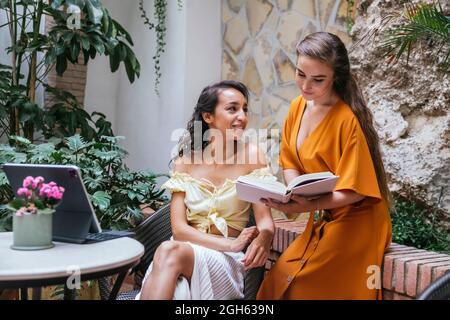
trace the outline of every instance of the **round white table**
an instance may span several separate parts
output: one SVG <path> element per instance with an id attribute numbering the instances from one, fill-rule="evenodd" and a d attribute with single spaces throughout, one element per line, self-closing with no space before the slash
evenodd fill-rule
<path id="1" fill-rule="evenodd" d="M 0 288 L 34 288 L 52 285 L 64 284 L 66 289 L 68 279 L 72 281 L 77 273 L 81 281 L 101 278 L 115 274 L 119 275 L 109 297 L 110 301 L 115 298 L 126 275 L 131 268 L 138 264 L 144 253 L 144 246 L 136 240 L 126 237 L 89 244 L 79 244 L 56 242 L 54 247 L 49 249 L 30 251 L 24 251 L 14 250 L 10 248 L 13 241 L 11 232 L 1 232 L 0 237 Z"/>

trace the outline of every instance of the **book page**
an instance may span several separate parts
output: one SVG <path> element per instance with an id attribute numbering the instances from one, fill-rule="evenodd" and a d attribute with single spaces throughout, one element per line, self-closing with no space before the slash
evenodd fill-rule
<path id="1" fill-rule="evenodd" d="M 287 189 L 287 190 L 291 190 L 295 187 L 306 184 L 311 183 L 315 181 L 322 180 L 326 178 L 329 178 L 335 176 L 330 172 L 317 172 L 319 173 L 314 173 L 301 175 L 295 178 L 288 184 Z"/>
<path id="2" fill-rule="evenodd" d="M 309 183 L 303 185 L 297 186 L 292 189 L 292 193 L 298 195 L 305 197 L 313 197 L 325 194 L 333 191 L 339 177 L 335 176 L 319 180 Z"/>
<path id="3" fill-rule="evenodd" d="M 247 184 L 255 187 L 259 189 L 265 190 L 276 193 L 281 194 L 286 194 L 287 190 L 285 185 L 277 181 L 266 180 L 258 178 L 245 176 L 242 176 L 238 178 L 238 182 Z"/>
<path id="4" fill-rule="evenodd" d="M 274 192 L 258 187 L 249 184 L 238 182 L 236 184 L 237 197 L 242 200 L 247 201 L 253 203 L 260 203 L 261 198 L 269 199 L 273 199 L 277 201 L 285 203 L 289 201 L 290 195 L 282 194 L 278 192 Z"/>

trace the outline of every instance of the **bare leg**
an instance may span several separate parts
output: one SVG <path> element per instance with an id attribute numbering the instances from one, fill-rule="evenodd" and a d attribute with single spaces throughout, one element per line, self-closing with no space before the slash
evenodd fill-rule
<path id="1" fill-rule="evenodd" d="M 186 277 L 189 282 L 192 275 L 194 264 L 194 251 L 190 245 L 176 241 L 165 241 L 157 248 L 153 261 L 153 268 L 142 287 L 141 294 L 141 300 L 149 300 L 153 299 L 166 300 L 171 300 L 173 297 L 178 277 L 181 275 Z"/>

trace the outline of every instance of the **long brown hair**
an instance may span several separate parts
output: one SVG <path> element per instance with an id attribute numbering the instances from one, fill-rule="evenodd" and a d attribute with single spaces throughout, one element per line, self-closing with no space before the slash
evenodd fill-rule
<path id="1" fill-rule="evenodd" d="M 350 64 L 346 47 L 339 37 L 333 34 L 326 32 L 317 32 L 309 35 L 297 44 L 297 55 L 305 56 L 323 61 L 332 67 L 334 71 L 333 90 L 344 102 L 348 104 L 357 118 L 366 138 L 375 170 L 380 191 L 384 199 L 390 206 L 391 198 L 387 183 L 386 174 L 383 163 L 380 148 L 379 138 L 373 124 L 373 116 L 365 101 L 364 97 L 355 77 L 350 70 Z"/>

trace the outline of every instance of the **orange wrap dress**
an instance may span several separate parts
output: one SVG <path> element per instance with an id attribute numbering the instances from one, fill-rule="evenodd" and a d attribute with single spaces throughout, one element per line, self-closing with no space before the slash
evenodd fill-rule
<path id="1" fill-rule="evenodd" d="M 301 174 L 325 171 L 329 171 L 340 177 L 334 190 L 352 190 L 366 198 L 362 202 L 330 210 L 315 221 L 313 211 L 310 215 L 305 231 L 290 244 L 267 274 L 258 292 L 257 299 L 381 299 L 381 268 L 385 249 L 389 246 L 392 236 L 391 220 L 386 203 L 382 198 L 378 185 L 375 170 L 364 134 L 356 117 L 348 105 L 341 100 L 329 110 L 325 117 L 297 150 L 297 139 L 299 128 L 307 101 L 300 96 L 293 100 L 283 128 L 280 156 L 280 163 L 283 169 L 297 169 Z"/>

